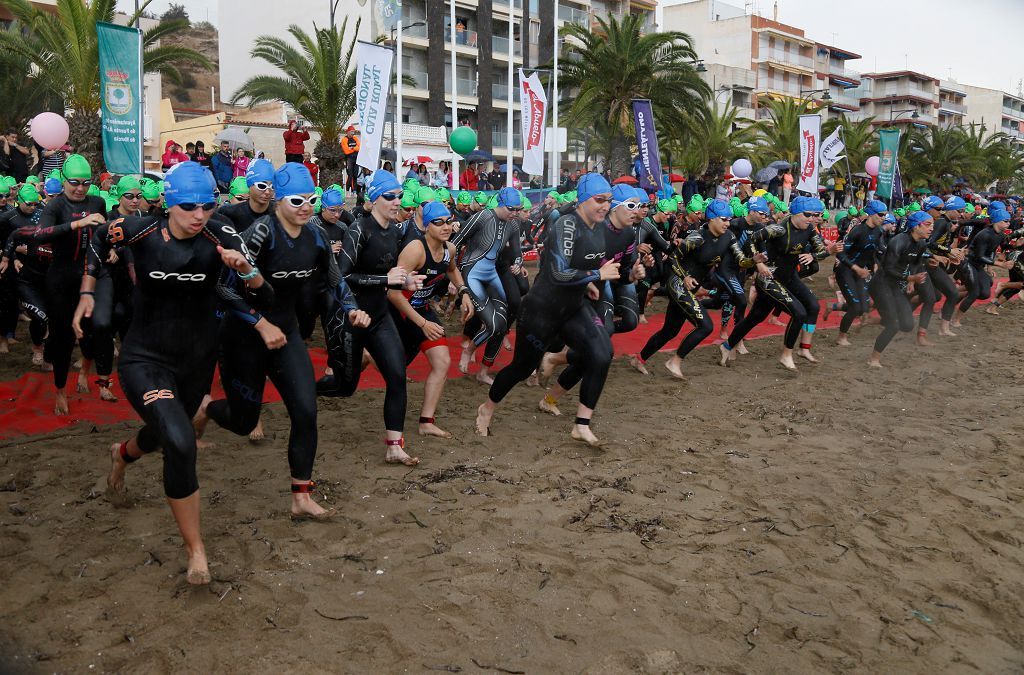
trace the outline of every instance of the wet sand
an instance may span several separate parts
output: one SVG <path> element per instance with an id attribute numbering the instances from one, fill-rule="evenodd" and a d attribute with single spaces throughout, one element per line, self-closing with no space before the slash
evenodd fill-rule
<path id="1" fill-rule="evenodd" d="M 468 378 L 448 383 L 438 421 L 458 436 L 452 441 L 418 438 L 414 426 L 423 386 L 410 385 L 409 450 L 424 460 L 415 470 L 384 466 L 380 391 L 360 392 L 350 400 L 322 400 L 316 481 L 343 516 L 331 524 L 293 524 L 287 517 L 286 413 L 280 404 L 264 408 L 268 440 L 256 445 L 212 428 L 216 448 L 200 454 L 204 533 L 215 582 L 198 590 L 183 583 L 184 555 L 162 494 L 160 458 L 145 458 L 128 471 L 134 508 L 114 509 L 103 494 L 108 445 L 127 436 L 136 423 L 98 429 L 81 426 L 48 437 L 0 443 L 0 641 L 8 667 L 31 672 L 651 672 L 1019 672 L 1024 670 L 1024 467 L 1021 417 L 1024 307 L 991 317 L 974 308 L 957 337 L 922 351 L 901 335 L 885 354 L 886 370 L 873 373 L 864 365 L 878 327 L 867 327 L 846 350 L 832 345 L 833 333 L 818 333 L 816 352 L 825 362 L 790 375 L 775 364 L 780 338 L 759 340 L 728 370 L 714 364 L 715 349 L 700 349 L 685 362 L 686 384 L 669 379 L 659 354 L 647 379 L 616 359 L 593 428 L 606 447 L 592 450 L 567 438 L 576 398 L 566 398 L 559 420 L 536 411 L 540 389 L 517 386 L 493 420 L 491 439 L 472 434 L 473 412 L 486 390 Z"/>

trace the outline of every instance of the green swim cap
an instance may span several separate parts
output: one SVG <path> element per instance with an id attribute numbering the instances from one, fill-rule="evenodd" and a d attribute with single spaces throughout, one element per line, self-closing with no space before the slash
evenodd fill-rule
<path id="1" fill-rule="evenodd" d="M 403 190 L 410 190 L 414 191 L 420 188 L 421 186 L 420 182 L 417 179 L 411 178 L 405 180 L 402 185 Z"/>
<path id="2" fill-rule="evenodd" d="M 450 203 L 452 199 L 450 191 L 446 188 L 441 188 L 435 190 L 436 199 L 441 202 Z"/>
<path id="3" fill-rule="evenodd" d="M 324 191 L 336 190 L 344 195 L 345 190 L 340 184 L 334 183 L 326 188 Z"/>
<path id="4" fill-rule="evenodd" d="M 823 220 L 827 222 L 831 219 L 831 215 L 829 211 L 826 209 L 827 210 L 823 210 L 822 215 Z"/>
<path id="5" fill-rule="evenodd" d="M 80 180 L 91 179 L 92 175 L 92 170 L 87 160 L 81 154 L 72 154 L 67 157 L 61 169 L 65 179 L 76 179 Z"/>
<path id="6" fill-rule="evenodd" d="M 421 186 L 419 189 L 414 191 L 416 205 L 420 206 L 425 203 L 438 200 L 438 195 L 431 187 Z"/>
<path id="7" fill-rule="evenodd" d="M 229 193 L 232 198 L 244 195 L 248 195 L 250 189 L 244 176 L 238 176 L 233 179 L 229 185 Z"/>
<path id="8" fill-rule="evenodd" d="M 401 202 L 401 208 L 406 209 L 411 209 L 417 207 L 416 196 L 413 191 L 409 190 L 403 191 Z"/>
<path id="9" fill-rule="evenodd" d="M 678 203 L 673 199 L 662 199 L 657 202 L 656 207 L 656 211 L 664 213 L 674 213 L 678 211 Z"/>
<path id="10" fill-rule="evenodd" d="M 314 188 L 314 194 L 319 198 L 314 209 L 314 214 L 319 214 L 322 210 L 323 204 L 322 197 L 324 190 L 318 186 Z"/>
<path id="11" fill-rule="evenodd" d="M 964 209 L 966 213 L 972 214 L 976 212 L 976 207 L 972 204 L 967 204 Z"/>
<path id="12" fill-rule="evenodd" d="M 458 193 L 456 200 L 457 203 L 461 205 L 467 205 L 471 203 L 473 199 L 472 195 L 467 191 L 463 190 Z"/>
<path id="13" fill-rule="evenodd" d="M 112 210 L 118 206 L 119 202 L 119 198 L 114 196 L 109 193 L 105 194 L 105 195 L 101 193 L 101 198 L 103 198 L 108 211 Z"/>
<path id="14" fill-rule="evenodd" d="M 17 200 L 21 203 L 34 203 L 40 201 L 41 197 L 36 186 L 30 183 L 27 183 L 21 187 L 17 194 Z"/>
<path id="15" fill-rule="evenodd" d="M 896 216 L 901 218 L 906 216 L 906 210 L 903 208 L 897 208 L 894 212 Z"/>
<path id="16" fill-rule="evenodd" d="M 36 185 L 40 182 L 38 176 L 34 175 L 33 175 L 26 177 L 25 183 L 27 184 Z"/>
<path id="17" fill-rule="evenodd" d="M 498 195 L 494 195 L 489 198 L 486 204 L 485 208 L 494 210 L 498 207 L 497 196 Z"/>
<path id="18" fill-rule="evenodd" d="M 488 203 L 488 197 L 484 192 L 480 191 L 474 195 L 474 199 L 478 204 L 485 205 Z"/>
<path id="19" fill-rule="evenodd" d="M 140 191 L 142 187 L 139 180 L 132 176 L 123 176 L 116 185 L 111 188 L 110 193 L 114 197 L 118 198 L 126 192 L 135 191 Z"/>
<path id="20" fill-rule="evenodd" d="M 921 205 L 917 202 L 913 202 L 907 209 L 908 213 L 913 213 L 921 210 Z"/>
<path id="21" fill-rule="evenodd" d="M 97 184 L 91 184 L 87 191 L 87 196 L 101 196 L 101 190 Z"/>
<path id="22" fill-rule="evenodd" d="M 64 176 L 60 170 L 52 170 L 46 179 L 56 179 L 63 183 L 64 180 Z"/>
<path id="23" fill-rule="evenodd" d="M 856 217 L 858 214 L 858 210 L 856 207 L 852 206 L 847 211 L 848 215 L 852 217 Z"/>
<path id="24" fill-rule="evenodd" d="M 557 200 L 558 196 L 558 195 L 557 191 L 549 191 L 551 192 L 547 193 L 546 197 L 552 198 Z"/>
<path id="25" fill-rule="evenodd" d="M 159 182 L 151 180 L 142 186 L 142 195 L 144 199 L 150 202 L 155 202 L 159 200 L 161 195 L 161 187 Z M 242 177 L 243 184 L 245 179 Z M 248 192 L 248 188 L 246 188 L 246 192 Z"/>
<path id="26" fill-rule="evenodd" d="M 578 199 L 578 192 L 575 190 L 573 190 L 567 193 L 568 201 L 571 202 L 576 202 Z"/>
<path id="27" fill-rule="evenodd" d="M 697 194 L 693 195 L 686 208 L 689 213 L 702 213 L 706 210 L 705 204 L 701 196 Z"/>
<path id="28" fill-rule="evenodd" d="M 522 198 L 522 206 L 524 210 L 528 211 L 532 209 L 533 205 L 531 201 L 524 195 Z"/>

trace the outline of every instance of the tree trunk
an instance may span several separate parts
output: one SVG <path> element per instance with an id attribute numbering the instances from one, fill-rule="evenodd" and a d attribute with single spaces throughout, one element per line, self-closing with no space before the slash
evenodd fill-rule
<path id="1" fill-rule="evenodd" d="M 70 143 L 75 153 L 83 155 L 87 159 L 94 174 L 98 175 L 105 171 L 102 150 L 102 133 L 101 120 L 99 114 L 93 110 L 75 109 L 68 119 L 70 134 Z"/>
<path id="2" fill-rule="evenodd" d="M 314 149 L 314 154 L 317 159 L 317 163 L 320 168 L 320 181 L 322 186 L 328 186 L 334 184 L 344 185 L 342 173 L 345 165 L 345 159 L 338 139 L 325 139 L 321 137 Z"/>
<path id="3" fill-rule="evenodd" d="M 630 155 L 630 148 L 628 139 L 619 133 L 610 142 L 610 155 L 608 159 L 608 164 L 612 180 L 622 175 L 629 175 L 632 164 L 632 159 Z"/>

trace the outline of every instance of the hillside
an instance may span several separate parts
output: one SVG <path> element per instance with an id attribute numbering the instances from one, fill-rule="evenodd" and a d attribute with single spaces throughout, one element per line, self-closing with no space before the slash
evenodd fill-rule
<path id="1" fill-rule="evenodd" d="M 174 108 L 185 108 L 207 110 L 211 109 L 211 87 L 216 89 L 216 98 L 220 98 L 218 35 L 216 28 L 206 22 L 199 22 L 175 38 L 182 46 L 190 48 L 204 55 L 214 63 L 214 70 L 208 71 L 192 66 L 186 66 L 181 69 L 183 80 L 181 85 L 174 84 L 164 79 L 163 96 L 169 98 Z M 215 107 L 219 109 L 234 109 L 218 102 Z"/>

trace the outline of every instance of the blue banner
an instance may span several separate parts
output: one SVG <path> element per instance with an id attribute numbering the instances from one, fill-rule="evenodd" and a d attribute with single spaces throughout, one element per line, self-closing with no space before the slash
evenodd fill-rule
<path id="1" fill-rule="evenodd" d="M 96 26 L 98 43 L 100 78 L 101 118 L 104 163 L 107 171 L 117 174 L 141 174 L 143 170 L 144 123 L 143 106 L 142 32 L 136 28 L 98 22 Z"/>
<path id="2" fill-rule="evenodd" d="M 632 104 L 636 134 L 639 160 L 636 166 L 640 187 L 650 193 L 658 192 L 661 188 L 661 180 L 662 172 L 658 142 L 656 133 L 652 106 L 650 100 L 644 99 L 633 99 Z"/>

